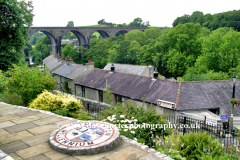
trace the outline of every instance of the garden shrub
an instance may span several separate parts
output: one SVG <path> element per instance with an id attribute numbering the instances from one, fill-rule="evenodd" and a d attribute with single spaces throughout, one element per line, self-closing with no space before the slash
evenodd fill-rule
<path id="1" fill-rule="evenodd" d="M 5 82 L 6 84 L 5 80 L 5 76 L 0 69 L 0 93 L 3 93 L 5 89 Z"/>
<path id="2" fill-rule="evenodd" d="M 179 135 L 173 134 L 170 136 L 166 136 L 163 138 L 158 137 L 154 140 L 156 143 L 158 149 L 156 150 L 158 151 L 169 156 L 173 158 L 173 157 L 177 155 L 176 150 L 182 157 L 186 157 L 188 159 L 218 159 L 223 159 L 225 158 L 230 159 L 234 159 L 234 157 L 225 152 L 226 147 L 223 147 L 221 143 L 216 139 L 215 139 L 205 132 L 204 133 L 200 132 L 196 132 L 198 133 L 192 133 L 183 135 L 181 134 Z"/>
<path id="3" fill-rule="evenodd" d="M 150 125 L 157 124 L 162 125 L 167 123 L 167 121 L 163 115 L 156 114 L 156 110 L 154 109 L 144 109 L 143 106 L 136 107 L 138 105 L 135 103 L 128 102 L 123 106 L 119 103 L 115 105 L 116 104 L 111 104 L 112 92 L 108 89 L 111 87 L 107 86 L 105 91 L 104 92 L 108 101 L 112 106 L 111 108 L 104 110 L 100 111 L 100 115 L 99 115 L 101 120 L 105 119 L 105 121 L 107 121 L 113 124 L 117 124 L 119 127 L 120 134 L 132 139 L 136 139 L 139 143 L 144 143 L 147 145 L 149 145 L 153 143 L 152 139 L 150 138 L 152 134 L 160 136 L 165 136 L 170 134 L 171 133 L 169 128 L 165 129 L 165 131 L 163 127 L 152 127 L 148 125 Z M 123 128 L 119 126 L 120 122 L 123 125 L 129 125 L 124 127 Z M 143 104 L 144 106 L 144 98 L 143 100 Z M 137 126 L 141 126 L 139 127 L 137 129 Z"/>
<path id="4" fill-rule="evenodd" d="M 24 103 L 24 104 L 28 105 L 33 99 L 37 97 L 37 95 L 41 93 L 45 89 L 49 91 L 54 89 L 55 87 L 56 82 L 57 82 L 55 78 L 52 77 L 50 73 L 48 73 L 40 72 L 38 68 L 34 67 L 30 69 L 27 65 L 19 66 L 13 64 L 13 68 L 6 72 L 6 74 L 10 77 L 7 81 L 6 85 L 9 92 L 18 94 L 22 99 Z"/>
<path id="5" fill-rule="evenodd" d="M 58 94 L 54 94 L 45 90 L 40 94 L 38 95 L 36 99 L 35 99 L 29 104 L 29 108 L 33 108 L 41 110 L 52 111 L 50 112 L 60 113 L 64 114 L 65 111 L 68 114 L 66 115 L 75 117 L 76 112 L 80 110 L 82 107 L 82 105 L 80 101 L 72 95 L 62 94 L 58 92 Z"/>
<path id="6" fill-rule="evenodd" d="M 19 97 L 19 95 L 15 93 L 11 93 L 7 91 L 4 91 L 4 92 L 0 94 L 0 101 L 10 104 L 15 105 L 24 106 L 23 100 L 22 99 L 20 95 Z"/>

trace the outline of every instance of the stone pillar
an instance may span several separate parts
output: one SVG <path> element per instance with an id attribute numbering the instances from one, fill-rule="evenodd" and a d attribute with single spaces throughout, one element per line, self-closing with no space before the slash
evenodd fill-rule
<path id="1" fill-rule="evenodd" d="M 62 56 L 61 49 L 61 42 L 62 36 L 58 36 L 57 38 L 56 36 L 56 54 L 59 54 L 57 55 Z"/>

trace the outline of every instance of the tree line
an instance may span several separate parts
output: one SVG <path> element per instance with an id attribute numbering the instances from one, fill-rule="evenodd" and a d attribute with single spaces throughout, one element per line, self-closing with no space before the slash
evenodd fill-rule
<path id="1" fill-rule="evenodd" d="M 205 14 L 205 16 L 202 12 L 198 11 L 193 12 L 192 15 L 186 15 L 186 14 L 180 17 L 177 17 L 177 19 L 175 19 L 173 23 L 173 27 L 175 27 L 179 24 L 183 24 L 191 22 L 195 23 L 199 23 L 201 26 L 206 27 L 212 31 L 218 29 L 216 28 L 225 27 L 231 27 L 235 29 L 233 30 L 237 30 L 240 31 L 240 10 L 233 10 L 235 11 L 231 11 L 215 14 L 213 15 L 209 14 Z"/>

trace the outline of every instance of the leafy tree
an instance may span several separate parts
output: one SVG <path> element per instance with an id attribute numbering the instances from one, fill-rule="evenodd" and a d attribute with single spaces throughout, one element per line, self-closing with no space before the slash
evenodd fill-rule
<path id="1" fill-rule="evenodd" d="M 202 28 L 200 24 L 188 23 L 184 24 L 180 24 L 177 26 L 173 28 L 171 28 L 167 36 L 168 38 L 169 51 L 168 54 L 164 55 L 167 60 L 167 67 L 169 72 L 172 73 L 175 78 L 179 76 L 183 76 L 187 68 L 193 66 L 198 56 L 201 55 L 202 43 L 201 38 L 203 35 Z"/>
<path id="2" fill-rule="evenodd" d="M 107 63 L 108 55 L 108 51 L 112 45 L 109 41 L 105 39 L 101 39 L 100 41 L 96 43 L 97 44 L 93 46 L 88 50 L 87 55 L 86 54 L 88 60 L 92 60 L 94 62 L 94 66 L 97 68 L 104 68 Z"/>
<path id="3" fill-rule="evenodd" d="M 33 61 L 36 65 L 42 64 L 42 60 L 48 56 L 50 55 L 51 49 L 51 44 L 49 38 L 45 35 L 41 37 L 37 42 L 34 48 L 29 52 L 32 57 Z"/>
<path id="4" fill-rule="evenodd" d="M 101 19 L 103 20 L 99 20 L 98 23 L 100 25 L 105 25 L 106 24 L 105 19 Z"/>
<path id="5" fill-rule="evenodd" d="M 238 65 L 238 60 L 240 56 L 240 45 L 239 47 L 240 39 L 240 33 L 232 29 L 226 28 L 219 28 L 211 33 L 207 38 L 206 36 L 203 40 L 202 49 L 202 56 L 198 57 L 197 61 L 195 65 L 195 68 L 200 68 L 200 66 L 205 66 L 205 70 L 201 71 L 203 74 L 203 72 L 207 72 L 209 70 L 215 70 L 213 71 L 218 72 L 220 71 L 228 73 L 230 68 L 236 68 Z"/>
<path id="6" fill-rule="evenodd" d="M 69 21 L 66 27 L 74 27 L 74 22 L 73 21 Z"/>
<path id="7" fill-rule="evenodd" d="M 1 40 L 0 47 L 0 69 L 4 71 L 5 71 L 14 63 L 18 63 L 19 59 L 23 56 L 22 49 L 25 47 L 28 40 L 27 35 L 27 31 L 26 31 L 32 24 L 33 17 L 32 10 L 33 10 L 32 1 L 24 2 L 26 1 L 8 0 L 2 0 L 0 3 L 0 37 L 0 42 Z"/>
<path id="8" fill-rule="evenodd" d="M 12 69 L 11 69 L 5 73 L 10 77 L 7 81 L 6 85 L 9 92 L 12 93 L 16 93 L 21 96 L 22 100 L 23 100 L 24 104 L 27 104 L 37 97 L 37 95 L 41 93 L 45 89 L 49 91 L 55 88 L 55 85 L 57 81 L 52 77 L 50 73 L 48 73 L 40 72 L 38 68 L 31 68 L 31 69 L 26 65 L 22 66 L 18 66 L 14 64 Z"/>
<path id="9" fill-rule="evenodd" d="M 30 39 L 29 42 L 30 40 L 29 44 L 31 45 L 35 45 L 37 43 L 37 39 L 38 40 L 42 37 L 40 36 L 44 36 L 44 33 L 38 32 L 34 34 L 33 35 Z"/>

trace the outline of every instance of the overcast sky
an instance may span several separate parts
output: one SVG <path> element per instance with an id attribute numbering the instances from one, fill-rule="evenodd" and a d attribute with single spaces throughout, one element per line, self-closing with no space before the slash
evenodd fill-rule
<path id="1" fill-rule="evenodd" d="M 117 24 L 128 23 L 132 22 L 135 18 L 140 17 L 144 22 L 149 21 L 151 26 L 155 26 L 166 27 L 164 26 L 172 27 L 172 23 L 176 18 L 184 15 L 185 14 L 191 15 L 195 11 L 200 11 L 205 14 L 209 13 L 211 14 L 218 13 L 240 9 L 240 0 L 33 0 L 34 11 L 33 26 L 66 26 L 69 21 L 73 21 L 75 26 L 96 25 L 99 20 L 103 19 L 107 22 L 111 22 Z"/>

